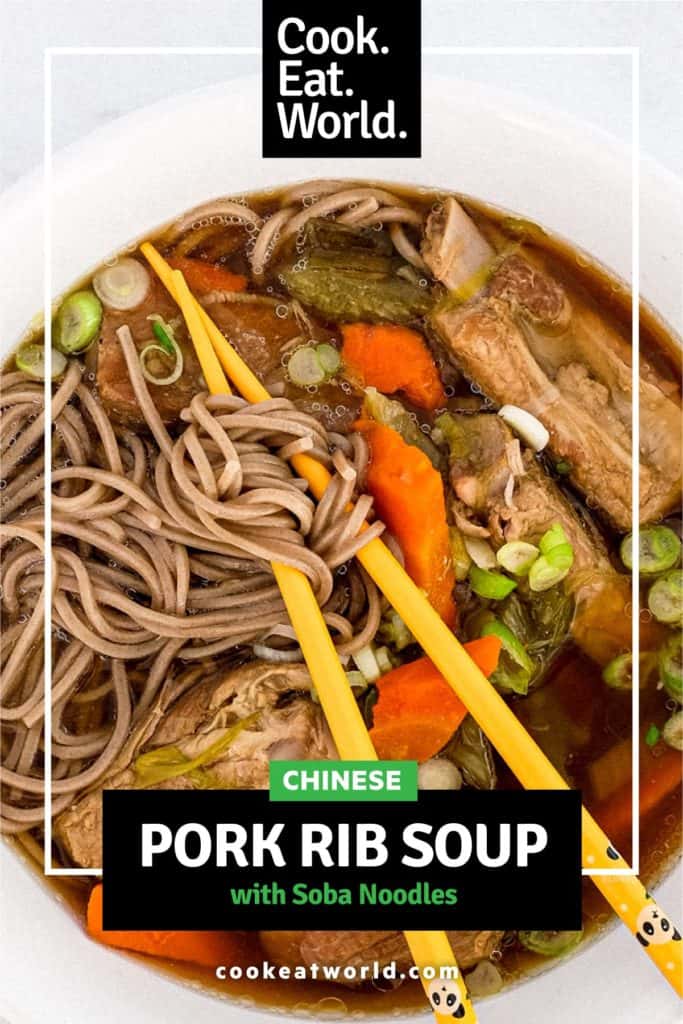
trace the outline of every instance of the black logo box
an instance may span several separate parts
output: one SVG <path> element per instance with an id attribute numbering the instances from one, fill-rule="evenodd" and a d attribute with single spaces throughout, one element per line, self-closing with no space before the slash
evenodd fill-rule
<path id="1" fill-rule="evenodd" d="M 262 151 L 264 157 L 421 157 L 421 0 L 401 0 L 400 6 L 387 0 L 322 5 L 315 0 L 262 0 Z M 342 90 L 353 89 L 353 96 L 319 97 L 320 108 L 340 113 L 357 111 L 361 100 L 366 100 L 370 113 L 384 109 L 390 100 L 395 102 L 397 126 L 395 138 L 360 138 L 355 130 L 353 137 L 327 139 L 317 134 L 311 139 L 302 138 L 300 134 L 290 139 L 283 137 L 277 106 L 279 99 L 279 72 L 281 59 L 303 60 L 303 70 L 315 68 L 326 69 L 334 59 L 343 71 Z M 364 17 L 366 27 L 377 26 L 376 42 L 380 50 L 386 48 L 388 52 L 338 55 L 330 51 L 319 55 L 305 52 L 291 56 L 283 53 L 278 44 L 278 29 L 283 19 L 300 18 L 308 28 L 319 26 L 331 33 L 341 26 L 354 29 L 360 16 Z M 317 99 L 301 97 L 307 112 Z M 293 100 L 284 98 L 288 109 Z"/>
<path id="2" fill-rule="evenodd" d="M 267 791 L 137 791 L 104 792 L 104 924 L 106 929 L 153 930 L 364 929 L 573 929 L 581 927 L 581 812 L 579 791 L 420 792 L 418 803 L 340 803 L 326 802 L 270 803 Z M 155 857 L 152 867 L 141 866 L 141 824 L 162 823 L 174 830 L 187 822 L 200 823 L 213 834 L 218 822 L 240 823 L 249 830 L 254 822 L 286 824 L 279 845 L 286 860 L 286 867 L 216 867 L 212 860 L 202 867 L 182 867 L 171 850 Z M 439 826 L 456 820 L 473 831 L 477 822 L 489 826 L 491 856 L 498 852 L 498 824 L 529 823 L 542 825 L 549 835 L 546 850 L 530 856 L 528 868 L 517 867 L 513 859 L 499 868 L 483 867 L 475 857 L 457 870 L 434 863 L 428 868 L 408 868 L 400 862 L 405 849 L 402 838 L 403 827 L 417 821 Z M 386 828 L 389 860 L 379 868 L 333 867 L 301 868 L 300 825 L 305 822 L 334 826 L 340 822 L 377 822 Z M 230 888 L 276 883 L 289 892 L 296 882 L 320 888 L 325 884 L 349 888 L 355 896 L 351 905 L 252 905 L 233 905 Z M 457 890 L 456 905 L 359 905 L 355 897 L 360 883 L 374 884 L 383 889 L 425 887 Z"/>

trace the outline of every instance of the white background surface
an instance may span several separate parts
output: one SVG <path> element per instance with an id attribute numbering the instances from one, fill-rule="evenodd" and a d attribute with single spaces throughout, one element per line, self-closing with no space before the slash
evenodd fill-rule
<path id="1" fill-rule="evenodd" d="M 40 163 L 42 151 L 42 50 L 44 46 L 260 45 L 260 0 L 0 0 L 0 189 Z M 641 147 L 678 174 L 683 174 L 683 124 L 681 113 L 683 50 L 683 3 L 672 0 L 423 0 L 423 40 L 425 45 L 529 46 L 533 45 L 596 46 L 641 46 Z M 180 91 L 257 70 L 258 58 L 62 58 L 55 74 L 55 148 L 72 141 L 118 115 Z M 533 57 L 425 59 L 425 71 L 459 76 L 510 89 L 541 99 L 627 139 L 630 131 L 630 76 L 628 58 L 587 57 L 562 59 Z M 154 159 L 153 154 L 136 154 L 136 159 Z M 179 143 L 169 137 L 169 147 Z"/>

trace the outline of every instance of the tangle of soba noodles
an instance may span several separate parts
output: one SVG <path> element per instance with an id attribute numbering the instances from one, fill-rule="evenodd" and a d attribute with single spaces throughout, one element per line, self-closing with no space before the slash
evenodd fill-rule
<path id="1" fill-rule="evenodd" d="M 183 254 L 228 223 L 241 223 L 248 233 L 247 251 L 253 274 L 260 277 L 280 245 L 288 240 L 296 239 L 310 219 L 326 217 L 357 228 L 368 228 L 388 225 L 389 234 L 398 253 L 420 273 L 428 273 L 427 267 L 417 248 L 406 234 L 405 226 L 421 229 L 424 216 L 394 193 L 373 185 L 358 185 L 341 181 L 316 180 L 296 185 L 280 194 L 281 208 L 264 219 L 247 205 L 234 199 L 218 199 L 199 206 L 179 219 L 173 229 L 175 237 L 186 235 L 177 251 Z"/>
<path id="2" fill-rule="evenodd" d="M 357 563 L 346 564 L 361 546 L 384 529 L 377 521 L 358 537 L 359 527 L 370 511 L 371 499 L 355 493 L 368 456 L 361 437 L 328 434 L 319 422 L 279 396 L 253 406 L 234 396 L 197 395 L 181 415 L 182 428 L 172 437 L 151 400 L 131 334 L 125 326 L 117 332 L 132 384 L 150 437 L 112 422 L 74 358 L 53 393 L 51 415 L 53 425 L 52 578 L 52 812 L 57 814 L 105 773 L 123 746 L 131 726 L 149 710 L 162 685 L 174 680 L 181 690 L 205 673 L 214 659 L 249 644 L 256 655 L 274 660 L 302 660 L 270 567 L 272 560 L 299 568 L 310 580 L 342 660 L 366 645 L 377 632 L 383 607 L 377 589 Z M 8 371 L 1 378 L 0 450 L 3 458 L 0 535 L 3 632 L 0 680 L 2 746 L 0 830 L 18 835 L 43 820 L 43 598 L 44 576 L 43 493 L 43 385 L 21 373 Z M 332 482 L 317 508 L 285 460 L 305 450 L 333 472 Z M 345 511 L 352 497 L 357 501 L 353 514 Z"/>

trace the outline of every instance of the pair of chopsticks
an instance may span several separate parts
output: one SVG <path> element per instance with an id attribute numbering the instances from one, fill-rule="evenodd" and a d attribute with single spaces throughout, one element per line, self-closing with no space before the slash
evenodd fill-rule
<path id="1" fill-rule="evenodd" d="M 345 760 L 377 760 L 377 756 L 308 579 L 301 571 L 273 561 L 273 572 L 317 692 L 340 757 Z M 269 400 L 271 396 L 234 351 L 228 367 L 214 350 L 216 334 L 224 340 L 192 295 L 181 272 L 170 268 L 152 246 L 146 243 L 142 251 L 183 313 L 209 390 L 213 395 L 231 393 L 223 367 L 244 398 L 253 403 Z M 412 956 L 418 967 L 457 966 L 445 932 L 404 932 Z M 459 971 L 456 982 L 465 1014 L 462 1020 L 468 1024 L 476 1024 L 476 1016 Z M 435 1012 L 437 1022 L 448 1018 Z M 425 992 L 429 983 L 421 972 Z"/>
<path id="2" fill-rule="evenodd" d="M 361 549 L 356 556 L 416 638 L 525 788 L 568 789 L 567 784 L 492 685 L 465 652 L 461 644 L 381 540 L 376 537 Z M 652 914 L 671 922 L 653 901 L 636 875 L 600 874 L 606 870 L 631 870 L 585 807 L 582 811 L 582 860 L 597 887 L 673 988 L 683 996 L 683 941 L 672 938 L 665 941 L 661 930 L 652 942 L 641 929 L 644 919 Z M 196 300 L 190 300 L 219 363 L 247 401 L 258 402 L 271 397 Z M 290 459 L 297 473 L 308 481 L 314 497 L 321 498 L 331 478 L 325 467 L 304 452 Z M 150 243 L 144 243 L 141 250 L 174 298 L 173 271 Z M 340 742 L 345 739 L 364 726 L 359 713 L 346 718 L 328 718 L 333 735 L 341 728 Z M 327 716 L 329 704 L 341 699 L 340 675 L 338 669 L 320 701 Z M 425 962 L 409 942 L 415 960 Z M 314 658 L 317 644 L 308 644 L 308 650 Z M 667 935 L 673 935 L 675 930 L 670 922 Z M 303 634 L 311 627 L 307 620 Z M 322 618 L 318 608 L 316 622 Z M 301 647 L 308 662 L 307 649 Z"/>

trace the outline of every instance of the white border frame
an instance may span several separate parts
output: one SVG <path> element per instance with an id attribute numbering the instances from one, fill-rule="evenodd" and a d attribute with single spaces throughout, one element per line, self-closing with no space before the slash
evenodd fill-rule
<path id="1" fill-rule="evenodd" d="M 506 47 L 432 46 L 422 48 L 422 56 L 622 56 L 631 58 L 631 246 L 632 442 L 632 532 L 637 533 L 640 490 L 639 354 L 640 350 L 639 312 L 640 142 L 640 47 L 576 47 L 552 46 Z M 43 52 L 44 117 L 43 232 L 43 307 L 46 355 L 45 410 L 51 406 L 52 340 L 52 121 L 53 117 L 52 86 L 53 57 L 65 56 L 260 56 L 262 47 L 151 47 L 61 46 L 45 48 Z M 57 868 L 52 866 L 52 704 L 48 696 L 48 677 L 51 673 L 53 563 L 47 539 L 52 537 L 52 492 L 51 431 L 46 429 L 44 442 L 45 458 L 45 534 L 46 541 L 44 591 L 44 692 L 45 714 L 44 737 L 44 874 L 50 877 L 101 876 L 101 869 Z M 640 716 L 639 573 L 639 546 L 634 544 L 631 588 L 633 673 L 632 690 L 632 866 L 628 868 L 581 868 L 584 876 L 637 876 L 640 868 L 639 776 L 640 762 L 639 737 Z"/>

